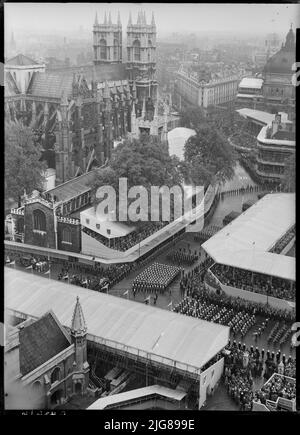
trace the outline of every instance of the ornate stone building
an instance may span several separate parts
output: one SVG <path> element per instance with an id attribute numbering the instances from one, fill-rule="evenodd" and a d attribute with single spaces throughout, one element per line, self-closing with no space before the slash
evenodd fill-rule
<path id="1" fill-rule="evenodd" d="M 139 12 L 136 24 L 133 24 L 130 16 L 127 28 L 127 58 L 124 64 L 122 60 L 122 28 L 119 15 L 116 24 L 112 24 L 110 13 L 100 25 L 96 14 L 93 32 L 94 64 L 78 67 L 71 67 L 45 72 L 45 67 L 22 55 L 17 56 L 7 61 L 5 67 L 5 112 L 7 121 L 19 121 L 31 127 L 35 133 L 35 140 L 41 144 L 44 150 L 43 158 L 47 161 L 48 166 L 56 170 L 56 184 L 58 185 L 74 177 L 87 172 L 94 168 L 103 165 L 110 156 L 115 143 L 126 137 L 136 137 L 142 131 L 158 135 L 163 131 L 164 117 L 158 118 L 158 109 L 155 117 L 155 108 L 157 104 L 157 82 L 155 78 L 156 27 L 153 15 L 151 24 L 147 24 L 145 12 Z"/>

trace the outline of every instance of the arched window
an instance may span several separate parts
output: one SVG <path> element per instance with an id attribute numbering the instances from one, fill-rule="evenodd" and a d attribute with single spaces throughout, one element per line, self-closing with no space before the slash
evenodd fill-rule
<path id="1" fill-rule="evenodd" d="M 16 229 L 18 234 L 23 233 L 24 231 L 24 218 L 22 217 L 17 220 Z"/>
<path id="2" fill-rule="evenodd" d="M 107 58 L 107 46 L 106 41 L 105 39 L 101 39 L 99 45 L 100 43 L 100 59 L 102 59 L 106 60 Z"/>
<path id="3" fill-rule="evenodd" d="M 33 392 L 39 392 L 41 390 L 42 386 L 41 382 L 40 381 L 36 381 L 32 384 L 32 388 Z"/>
<path id="4" fill-rule="evenodd" d="M 113 54 L 114 60 L 118 60 L 119 56 L 119 53 L 118 40 L 115 39 L 114 41 Z"/>
<path id="5" fill-rule="evenodd" d="M 59 380 L 60 378 L 60 368 L 58 367 L 56 367 L 53 371 L 51 375 L 51 384 Z"/>
<path id="6" fill-rule="evenodd" d="M 63 242 L 72 244 L 72 240 L 71 231 L 69 228 L 64 228 L 62 232 L 62 240 Z"/>
<path id="7" fill-rule="evenodd" d="M 140 61 L 141 59 L 141 55 L 140 42 L 139 40 L 135 40 L 133 43 L 133 48 L 134 60 L 136 61 Z"/>
<path id="8" fill-rule="evenodd" d="M 46 217 L 44 213 L 40 210 L 34 210 L 33 215 L 34 224 L 33 229 L 41 231 L 46 231 Z"/>

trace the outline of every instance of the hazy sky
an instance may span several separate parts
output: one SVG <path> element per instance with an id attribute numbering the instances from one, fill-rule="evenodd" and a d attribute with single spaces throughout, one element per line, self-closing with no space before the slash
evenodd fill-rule
<path id="1" fill-rule="evenodd" d="M 300 26 L 300 5 L 292 4 L 208 4 L 136 3 L 37 3 L 7 3 L 5 7 L 5 24 L 7 32 L 22 30 L 27 30 L 33 33 L 57 33 L 67 34 L 78 31 L 80 25 L 86 30 L 92 28 L 96 10 L 99 21 L 103 21 L 104 11 L 111 11 L 113 22 L 116 22 L 118 9 L 120 13 L 124 33 L 128 20 L 129 12 L 132 12 L 133 21 L 136 21 L 137 12 L 141 7 L 146 11 L 147 21 L 150 21 L 153 10 L 157 26 L 158 36 L 170 32 L 224 31 L 239 32 L 251 32 L 259 34 L 265 34 L 271 32 L 286 33 L 292 21 L 294 29 Z"/>

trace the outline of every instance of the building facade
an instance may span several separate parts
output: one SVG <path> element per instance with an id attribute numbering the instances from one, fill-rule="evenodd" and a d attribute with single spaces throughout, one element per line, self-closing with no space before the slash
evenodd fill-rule
<path id="1" fill-rule="evenodd" d="M 175 86 L 175 97 L 177 101 L 177 105 L 181 107 L 185 104 L 195 105 L 196 106 L 206 108 L 211 105 L 217 105 L 229 103 L 235 99 L 241 77 L 238 75 L 229 75 L 216 79 L 211 79 L 209 76 L 204 79 L 200 79 L 194 74 L 186 71 L 182 66 L 176 75 Z"/>
<path id="2" fill-rule="evenodd" d="M 258 176 L 264 181 L 279 182 L 283 179 L 285 170 L 285 162 L 291 155 L 295 155 L 295 124 L 290 120 L 282 121 L 280 114 L 277 114 L 274 121 L 267 126 L 263 127 L 257 137 L 257 166 L 256 171 Z"/>
<path id="3" fill-rule="evenodd" d="M 151 24 L 147 24 L 145 13 L 139 12 L 137 21 L 134 25 L 130 16 L 127 28 L 127 57 L 124 63 L 122 57 L 122 28 L 119 15 L 116 24 L 112 24 L 111 15 L 104 17 L 104 22 L 100 25 L 96 14 L 93 30 L 93 40 L 94 60 L 93 64 L 80 67 L 68 67 L 53 71 L 46 71 L 44 66 L 22 55 L 17 56 L 7 61 L 5 67 L 5 113 L 7 121 L 20 122 L 31 127 L 35 134 L 35 139 L 45 151 L 42 157 L 47 161 L 48 167 L 56 170 L 56 186 L 74 177 L 85 173 L 104 164 L 110 157 L 115 142 L 127 137 L 137 137 L 142 130 L 157 135 L 159 126 L 162 132 L 164 120 L 155 119 L 155 108 L 157 104 L 156 58 L 156 27 L 153 15 Z"/>

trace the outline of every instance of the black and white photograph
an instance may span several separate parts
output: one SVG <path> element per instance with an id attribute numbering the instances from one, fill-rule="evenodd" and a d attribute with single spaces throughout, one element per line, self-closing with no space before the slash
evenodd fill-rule
<path id="1" fill-rule="evenodd" d="M 298 414 L 296 386 L 296 354 L 300 339 L 300 325 L 296 318 L 296 170 L 296 93 L 300 80 L 300 64 L 296 58 L 297 33 L 300 26 L 300 4 L 296 3 L 21 3 L 8 2 L 3 4 L 4 28 L 3 102 L 4 252 L 4 305 L 2 329 L 4 413 L 16 412 L 22 415 L 104 414 L 109 410 L 117 411 L 104 423 L 104 429 L 126 432 L 175 430 L 180 433 L 196 430 L 198 416 L 232 411 L 234 415 Z M 147 421 L 142 425 L 133 417 L 146 410 Z M 118 418 L 118 411 L 133 411 Z M 160 418 L 151 419 L 161 410 Z"/>

